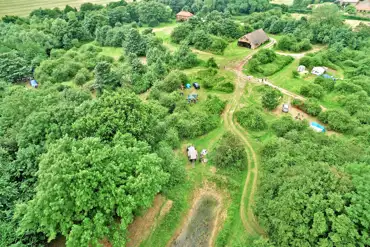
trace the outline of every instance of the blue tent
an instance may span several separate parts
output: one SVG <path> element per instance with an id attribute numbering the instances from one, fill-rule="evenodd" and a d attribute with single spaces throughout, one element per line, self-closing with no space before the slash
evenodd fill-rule
<path id="1" fill-rule="evenodd" d="M 325 127 L 315 122 L 311 122 L 310 125 L 310 127 L 316 131 L 317 132 L 325 132 Z"/>
<path id="2" fill-rule="evenodd" d="M 186 88 L 188 89 L 191 88 L 191 84 L 187 83 L 189 84 L 186 84 Z"/>
<path id="3" fill-rule="evenodd" d="M 37 88 L 38 86 L 38 85 L 37 81 L 33 79 L 33 80 L 30 81 L 30 83 L 33 88 Z"/>
<path id="4" fill-rule="evenodd" d="M 321 75 L 326 79 L 330 79 L 334 80 L 335 78 L 333 76 L 326 74 Z"/>

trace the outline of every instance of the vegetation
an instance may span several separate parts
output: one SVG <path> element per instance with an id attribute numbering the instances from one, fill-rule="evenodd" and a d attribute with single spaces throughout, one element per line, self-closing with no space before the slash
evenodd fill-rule
<path id="1" fill-rule="evenodd" d="M 257 130 L 262 130 L 266 129 L 267 125 L 266 121 L 265 121 L 263 116 L 260 112 L 260 110 L 253 107 L 243 107 L 240 111 L 236 112 L 236 116 L 239 123 L 244 127 L 248 129 Z"/>
<path id="2" fill-rule="evenodd" d="M 280 91 L 274 89 L 266 88 L 261 99 L 262 105 L 265 108 L 269 110 L 273 110 L 278 106 L 282 95 Z"/>
<path id="3" fill-rule="evenodd" d="M 219 141 L 218 145 L 215 150 L 215 152 L 212 158 L 214 165 L 224 168 L 241 170 L 245 169 L 245 165 L 247 162 L 247 154 L 244 146 L 241 140 L 237 136 L 230 132 L 228 132 L 223 135 Z"/>
<path id="4" fill-rule="evenodd" d="M 264 76 L 270 76 L 279 71 L 283 69 L 283 68 L 294 60 L 292 57 L 288 56 L 284 56 L 276 54 L 273 50 L 267 49 L 263 49 L 258 52 L 253 57 L 249 62 L 247 67 L 248 71 L 249 72 L 253 74 L 260 74 Z"/>

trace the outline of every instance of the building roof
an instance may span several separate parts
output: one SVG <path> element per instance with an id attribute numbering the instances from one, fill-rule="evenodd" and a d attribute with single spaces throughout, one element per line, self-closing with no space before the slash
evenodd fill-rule
<path id="1" fill-rule="evenodd" d="M 187 11 L 181 11 L 175 15 L 180 16 L 189 17 L 193 16 L 193 14 Z"/>
<path id="2" fill-rule="evenodd" d="M 355 4 L 359 2 L 359 0 L 340 0 L 341 5 L 342 4 L 351 3 L 355 3 Z"/>
<path id="3" fill-rule="evenodd" d="M 356 7 L 357 11 L 370 11 L 370 0 L 364 0 L 366 1 L 361 1 L 354 7 Z"/>
<path id="4" fill-rule="evenodd" d="M 263 43 L 269 40 L 269 38 L 265 32 L 264 33 L 263 29 L 260 29 L 256 30 L 243 36 L 243 37 L 239 39 L 239 41 L 244 42 L 250 43 L 251 44 L 258 45 Z"/>

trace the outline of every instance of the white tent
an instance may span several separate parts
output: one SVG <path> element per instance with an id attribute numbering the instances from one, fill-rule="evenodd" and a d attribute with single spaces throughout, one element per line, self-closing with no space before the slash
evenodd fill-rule
<path id="1" fill-rule="evenodd" d="M 306 68 L 304 65 L 299 65 L 297 69 L 298 72 L 304 72 Z"/>
<path id="2" fill-rule="evenodd" d="M 313 74 L 319 76 L 325 73 L 326 71 L 327 70 L 323 67 L 314 67 L 311 72 Z"/>

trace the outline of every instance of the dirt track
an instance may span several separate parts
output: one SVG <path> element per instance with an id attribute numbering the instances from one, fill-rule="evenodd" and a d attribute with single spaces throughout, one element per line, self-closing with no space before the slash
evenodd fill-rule
<path id="1" fill-rule="evenodd" d="M 252 207 L 257 184 L 258 174 L 258 162 L 256 154 L 252 146 L 246 137 L 247 133 L 239 129 L 234 121 L 233 114 L 240 106 L 240 99 L 243 94 L 246 83 L 246 78 L 242 71 L 244 66 L 252 57 L 257 51 L 255 51 L 243 59 L 233 70 L 237 76 L 237 81 L 236 86 L 232 100 L 227 106 L 223 116 L 226 129 L 239 136 L 246 146 L 246 150 L 248 154 L 247 175 L 243 188 L 243 190 L 240 207 L 240 214 L 245 230 L 251 235 L 266 235 L 262 228 L 259 225 L 252 211 Z M 276 40 L 272 39 L 264 48 L 270 48 L 275 44 Z M 248 206 L 244 205 L 248 199 Z"/>

